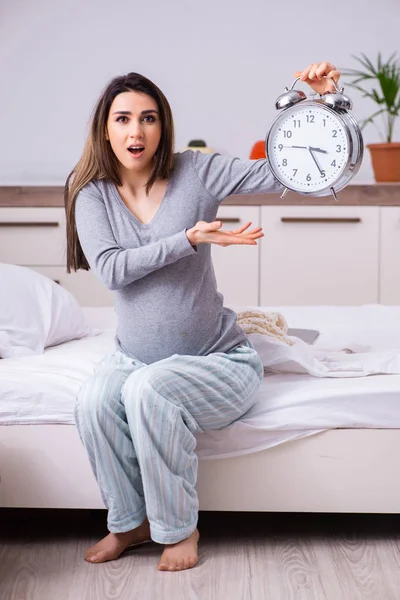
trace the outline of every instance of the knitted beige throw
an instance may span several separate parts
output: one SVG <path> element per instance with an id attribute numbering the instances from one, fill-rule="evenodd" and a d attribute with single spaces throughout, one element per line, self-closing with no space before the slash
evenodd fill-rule
<path id="1" fill-rule="evenodd" d="M 283 315 L 279 313 L 258 311 L 259 310 L 248 310 L 237 313 L 237 323 L 241 328 L 245 334 L 256 333 L 273 337 L 290 346 L 294 344 L 287 335 L 288 327 L 287 323 Z"/>

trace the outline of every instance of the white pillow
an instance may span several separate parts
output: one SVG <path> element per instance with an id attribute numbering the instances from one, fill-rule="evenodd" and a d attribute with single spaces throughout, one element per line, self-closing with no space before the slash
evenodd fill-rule
<path id="1" fill-rule="evenodd" d="M 83 337 L 92 333 L 82 311 L 75 298 L 65 289 L 40 273 L 28 268 L 4 263 L 0 263 L 0 358 L 18 357 L 44 353 L 44 348 Z"/>

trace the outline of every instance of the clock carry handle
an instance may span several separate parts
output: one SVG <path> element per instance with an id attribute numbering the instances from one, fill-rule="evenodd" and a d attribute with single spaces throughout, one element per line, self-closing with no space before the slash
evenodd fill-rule
<path id="1" fill-rule="evenodd" d="M 348 112 L 354 107 L 351 99 L 343 93 L 344 88 L 339 88 L 334 79 L 325 76 L 323 77 L 331 80 L 335 88 L 335 92 L 328 92 L 324 94 L 320 94 L 320 98 L 319 102 L 324 104 L 338 112 Z M 303 91 L 293 89 L 295 85 L 301 78 L 296 78 L 289 90 L 285 87 L 285 93 L 279 97 L 276 103 L 276 108 L 285 108 L 298 102 L 306 98 L 306 96 Z M 291 99 L 288 101 L 288 96 Z"/>
<path id="2" fill-rule="evenodd" d="M 344 88 L 339 88 L 334 79 L 325 76 L 323 77 L 331 80 L 335 88 L 335 92 L 329 92 L 320 96 L 318 102 L 323 104 L 338 112 L 346 112 L 351 110 L 353 105 L 351 99 L 343 93 Z M 279 96 L 275 102 L 275 106 L 277 110 L 287 109 L 300 102 L 307 99 L 306 95 L 302 90 L 294 89 L 295 85 L 301 79 L 298 76 L 294 81 L 290 89 L 286 87 L 284 89 L 284 93 Z"/>
<path id="3" fill-rule="evenodd" d="M 329 78 L 325 76 L 322 78 L 326 78 L 331 80 L 335 88 L 335 91 L 338 93 L 342 94 L 344 90 L 343 86 L 342 88 L 340 88 L 338 87 L 336 82 L 333 78 Z M 293 90 L 295 85 L 300 79 L 300 77 L 299 77 L 295 79 L 290 89 L 285 88 L 285 91 L 289 91 Z"/>

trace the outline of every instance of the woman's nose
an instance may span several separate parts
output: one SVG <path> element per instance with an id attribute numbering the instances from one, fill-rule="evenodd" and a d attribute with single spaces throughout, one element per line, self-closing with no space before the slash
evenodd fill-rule
<path id="1" fill-rule="evenodd" d="M 140 137 L 142 134 L 142 126 L 140 122 L 136 120 L 132 120 L 131 123 L 130 132 L 130 136 L 133 137 Z"/>

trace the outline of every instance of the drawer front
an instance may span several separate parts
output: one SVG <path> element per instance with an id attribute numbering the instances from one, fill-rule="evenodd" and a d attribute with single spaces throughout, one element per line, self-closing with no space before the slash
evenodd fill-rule
<path id="1" fill-rule="evenodd" d="M 211 244 L 211 254 L 217 281 L 218 290 L 223 294 L 225 306 L 241 307 L 247 305 L 258 305 L 258 295 L 259 241 L 257 246 L 237 245 L 222 247 Z M 238 228 L 248 221 L 252 222 L 251 228 L 259 226 L 260 218 L 260 208 L 252 206 L 247 207 L 241 206 L 220 206 L 217 215 L 217 220 L 222 220 L 222 230 L 233 230 Z"/>
<path id="2" fill-rule="evenodd" d="M 380 237 L 381 241 L 380 268 L 380 302 L 383 304 L 400 305 L 400 207 L 381 207 L 381 233 Z"/>
<path id="3" fill-rule="evenodd" d="M 265 236 L 261 244 L 261 305 L 316 305 L 320 304 L 353 305 L 378 302 L 379 252 L 379 207 L 312 207 L 308 206 L 300 207 L 287 206 L 283 207 L 262 207 L 262 225 Z"/>
<path id="4" fill-rule="evenodd" d="M 54 280 L 75 296 L 81 306 L 111 306 L 114 304 L 113 299 L 113 293 L 104 285 L 100 281 L 91 271 L 79 271 L 68 274 L 64 266 L 60 266 L 56 267 L 52 266 L 36 266 L 31 268 Z"/>
<path id="5" fill-rule="evenodd" d="M 65 213 L 63 208 L 10 208 L 0 208 L 0 262 L 30 266 L 37 265 L 60 265 L 66 263 L 66 248 Z"/>

